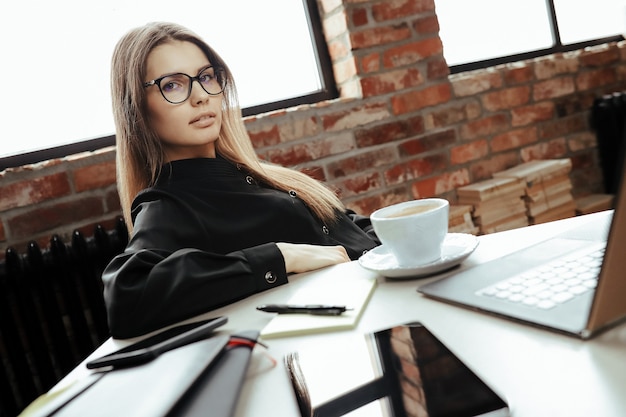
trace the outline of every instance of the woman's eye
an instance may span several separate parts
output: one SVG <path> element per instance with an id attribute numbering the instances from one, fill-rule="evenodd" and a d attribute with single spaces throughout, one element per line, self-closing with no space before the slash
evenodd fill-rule
<path id="1" fill-rule="evenodd" d="M 180 90 L 184 88 L 183 82 L 179 80 L 173 79 L 164 79 L 161 84 L 161 88 L 163 91 L 167 91 L 167 92 Z"/>
<path id="2" fill-rule="evenodd" d="M 215 79 L 215 74 L 213 68 L 208 68 L 199 75 L 198 78 L 199 79 L 201 83 L 205 84 L 209 83 L 213 80 Z"/>

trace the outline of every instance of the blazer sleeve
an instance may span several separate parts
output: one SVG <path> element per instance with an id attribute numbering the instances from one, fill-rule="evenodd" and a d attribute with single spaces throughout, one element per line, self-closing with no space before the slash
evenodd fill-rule
<path id="1" fill-rule="evenodd" d="M 269 243 L 225 254 L 215 253 L 199 249 L 196 240 L 204 237 L 191 217 L 169 212 L 163 204 L 154 203 L 143 205 L 135 218 L 133 235 L 125 251 L 112 260 L 103 273 L 104 293 L 111 336 L 115 338 L 126 338 L 135 337 L 233 302 L 259 292 L 287 283 L 287 276 L 283 257 L 275 243 Z"/>
<path id="2" fill-rule="evenodd" d="M 370 219 L 368 216 L 360 215 L 350 209 L 346 209 L 345 213 L 351 220 L 355 225 L 365 232 L 367 236 L 379 244 L 381 243 L 375 232 Z"/>

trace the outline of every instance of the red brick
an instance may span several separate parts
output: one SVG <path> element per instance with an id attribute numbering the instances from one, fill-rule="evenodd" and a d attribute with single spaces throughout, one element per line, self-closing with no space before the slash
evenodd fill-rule
<path id="1" fill-rule="evenodd" d="M 600 168 L 597 164 L 596 165 L 594 152 L 583 152 L 585 153 L 580 153 L 570 158 L 572 163 L 572 170 L 583 170 L 587 172 L 592 172 L 597 171 L 600 175 L 600 180 L 602 176 Z"/>
<path id="2" fill-rule="evenodd" d="M 516 130 L 512 130 L 497 136 L 492 139 L 491 144 L 491 148 L 493 152 L 498 152 L 520 147 L 537 142 L 538 135 L 537 132 L 537 128 L 533 126 L 528 128 Z"/>
<path id="3" fill-rule="evenodd" d="M 446 154 L 440 153 L 408 161 L 397 165 L 385 171 L 384 176 L 387 184 L 394 185 L 399 184 L 430 175 L 437 171 L 446 169 L 447 163 L 447 159 Z"/>
<path id="4" fill-rule="evenodd" d="M 450 79 L 455 95 L 461 97 L 471 96 L 490 90 L 500 88 L 503 83 L 501 73 L 488 71 L 490 72 L 483 72 L 459 75 L 452 76 Z"/>
<path id="5" fill-rule="evenodd" d="M 489 147 L 486 140 L 479 140 L 460 145 L 452 148 L 450 151 L 450 161 L 452 165 L 456 165 L 461 164 L 484 157 L 489 153 Z"/>
<path id="6" fill-rule="evenodd" d="M 430 60 L 427 64 L 427 80 L 437 80 L 448 77 L 450 73 L 449 67 L 447 63 L 443 57 L 437 58 Z"/>
<path id="7" fill-rule="evenodd" d="M 275 145 L 280 143 L 280 135 L 278 126 L 273 125 L 271 126 L 264 126 L 264 130 L 252 130 L 247 126 L 250 139 L 252 143 L 255 148 L 260 148 Z"/>
<path id="8" fill-rule="evenodd" d="M 526 86 L 520 86 L 496 91 L 484 94 L 481 98 L 485 109 L 492 111 L 496 111 L 520 106 L 528 103 L 530 96 L 530 88 Z"/>
<path id="9" fill-rule="evenodd" d="M 322 116 L 322 124 L 325 131 L 330 132 L 354 128 L 355 127 L 365 125 L 369 123 L 385 119 L 389 117 L 389 113 L 385 103 L 371 103 L 363 106 Z"/>
<path id="10" fill-rule="evenodd" d="M 567 138 L 568 148 L 571 152 L 578 152 L 584 150 L 597 148 L 597 138 L 595 134 L 591 132 L 583 132 L 581 133 L 572 135 L 572 136 Z"/>
<path id="11" fill-rule="evenodd" d="M 586 92 L 563 97 L 553 102 L 555 106 L 555 113 L 556 117 L 564 117 L 586 112 L 593 107 L 593 103 L 597 96 L 595 92 Z"/>
<path id="12" fill-rule="evenodd" d="M 360 58 L 360 69 L 365 73 L 370 73 L 379 71 L 381 67 L 381 59 L 380 54 L 375 52 L 375 53 L 368 54 Z"/>
<path id="13" fill-rule="evenodd" d="M 566 58 L 562 56 L 555 58 L 554 54 L 549 56 L 540 58 L 535 61 L 534 68 L 535 76 L 539 79 L 545 80 L 546 79 L 554 78 L 560 75 L 577 73 L 579 69 L 579 60 L 575 57 L 570 57 Z"/>
<path id="14" fill-rule="evenodd" d="M 393 92 L 411 87 L 417 86 L 423 83 L 423 79 L 420 72 L 417 68 L 408 68 L 395 71 L 386 72 L 379 75 L 363 78 L 362 77 L 361 84 L 363 93 L 363 97 L 369 97 Z"/>
<path id="15" fill-rule="evenodd" d="M 366 152 L 354 155 L 350 155 L 342 159 L 334 161 L 328 164 L 326 169 L 329 174 L 331 179 L 339 178 L 347 176 L 374 168 L 392 163 L 396 160 L 396 155 L 391 148 L 383 148 L 375 151 Z"/>
<path id="16" fill-rule="evenodd" d="M 342 181 L 339 185 L 342 191 L 341 198 L 347 198 L 381 189 L 383 186 L 379 173 L 367 173 L 369 174 L 358 175 Z"/>
<path id="17" fill-rule="evenodd" d="M 461 139 L 472 139 L 479 136 L 488 135 L 502 131 L 508 126 L 508 120 L 505 114 L 495 114 L 497 115 L 490 116 L 473 121 L 471 121 L 463 125 L 460 130 Z"/>
<path id="18" fill-rule="evenodd" d="M 403 188 L 399 188 L 373 195 L 369 195 L 366 197 L 356 200 L 350 202 L 349 207 L 358 213 L 368 215 L 377 209 L 412 199 L 410 195 Z"/>
<path id="19" fill-rule="evenodd" d="M 91 165 L 75 169 L 73 172 L 73 178 L 76 192 L 80 192 L 88 190 L 92 190 L 107 187 L 116 183 L 116 166 L 115 161 L 108 161 L 99 164 Z"/>
<path id="20" fill-rule="evenodd" d="M 66 173 L 56 173 L 28 180 L 17 182 L 1 187 L 0 211 L 4 211 L 11 208 L 29 206 L 47 200 L 62 197 L 71 193 L 70 185 Z"/>
<path id="21" fill-rule="evenodd" d="M 373 15 L 376 21 L 384 21 L 407 17 L 407 16 L 435 10 L 434 0 L 387 0 L 373 5 L 372 10 Z"/>
<path id="22" fill-rule="evenodd" d="M 307 166 L 307 167 L 300 169 L 300 171 L 313 178 L 319 181 L 325 182 L 326 178 L 323 167 L 319 166 Z"/>
<path id="23" fill-rule="evenodd" d="M 414 29 L 418 34 L 423 35 L 431 34 L 435 35 L 439 33 L 439 29 L 440 29 L 437 17 L 438 16 L 433 15 L 427 16 L 416 20 L 413 25 Z"/>
<path id="24" fill-rule="evenodd" d="M 423 132 L 423 122 L 419 125 L 410 121 L 398 120 L 394 120 L 394 121 L 373 127 L 356 131 L 355 136 L 357 147 L 363 148 L 406 138 L 413 135 Z"/>
<path id="25" fill-rule="evenodd" d="M 511 151 L 510 152 L 501 153 L 475 162 L 470 165 L 470 172 L 474 182 L 491 178 L 493 173 L 505 170 L 520 164 L 518 152 Z"/>
<path id="26" fill-rule="evenodd" d="M 506 85 L 515 85 L 519 84 L 526 83 L 532 80 L 533 76 L 533 72 L 531 67 L 525 64 L 520 66 L 511 66 L 506 68 L 503 75 Z"/>
<path id="27" fill-rule="evenodd" d="M 476 118 L 482 111 L 482 107 L 476 101 L 472 101 L 468 102 L 463 102 L 460 104 L 450 105 L 432 112 L 425 117 L 427 129 L 439 128 L 453 125 Z"/>
<path id="28" fill-rule="evenodd" d="M 342 135 L 332 136 L 325 136 L 324 138 L 316 140 L 310 140 L 287 147 L 270 149 L 267 154 L 271 162 L 285 166 L 292 166 L 322 158 L 328 156 L 343 153 L 355 148 L 352 134 L 348 132 Z"/>
<path id="29" fill-rule="evenodd" d="M 13 239 L 24 239 L 42 232 L 48 231 L 71 224 L 76 223 L 88 218 L 98 216 L 104 213 L 102 201 L 99 197 L 88 197 L 69 202 L 60 203 L 53 206 L 43 207 L 38 207 L 28 212 L 21 214 L 9 219 L 7 223 Z"/>
<path id="30" fill-rule="evenodd" d="M 445 148 L 452 144 L 456 141 L 456 132 L 452 129 L 437 132 L 411 140 L 406 141 L 399 145 L 399 151 L 401 156 L 412 156 L 438 149 Z"/>
<path id="31" fill-rule="evenodd" d="M 614 83 L 617 81 L 617 74 L 615 68 L 602 68 L 597 70 L 581 72 L 576 78 L 576 83 L 578 90 L 590 90 Z"/>
<path id="32" fill-rule="evenodd" d="M 393 67 L 397 67 L 409 65 L 416 63 L 424 59 L 438 54 L 441 55 L 443 51 L 443 47 L 439 37 L 433 37 L 392 48 L 386 51 L 383 55 L 383 60 L 384 66 L 388 68 Z"/>
<path id="33" fill-rule="evenodd" d="M 411 29 L 405 24 L 400 24 L 396 26 L 378 27 L 371 29 L 353 32 L 349 33 L 353 50 L 357 50 L 370 47 L 379 46 L 408 39 L 411 37 Z"/>
<path id="34" fill-rule="evenodd" d="M 567 149 L 566 143 L 564 137 L 547 142 L 541 142 L 521 150 L 521 156 L 523 161 L 526 162 L 539 159 L 551 159 L 560 158 L 564 156 Z"/>
<path id="35" fill-rule="evenodd" d="M 573 133 L 582 132 L 587 130 L 587 121 L 585 115 L 578 114 L 573 116 L 552 120 L 541 125 L 540 135 L 539 136 L 540 140 L 545 140 L 567 135 Z"/>
<path id="36" fill-rule="evenodd" d="M 397 115 L 404 114 L 422 109 L 427 107 L 445 103 L 450 100 L 451 96 L 450 84 L 446 83 L 442 83 L 426 87 L 423 90 L 413 91 L 403 94 L 398 94 L 391 99 L 394 114 Z"/>
<path id="37" fill-rule="evenodd" d="M 614 48 L 610 48 L 605 44 L 594 47 L 592 47 L 582 52 L 579 58 L 581 65 L 585 67 L 603 67 L 617 63 L 620 59 L 620 55 L 618 50 Z"/>
<path id="38" fill-rule="evenodd" d="M 542 82 L 536 83 L 533 88 L 533 96 L 535 101 L 539 101 L 563 96 L 575 92 L 574 80 L 570 77 L 560 78 L 550 79 Z"/>
<path id="39" fill-rule="evenodd" d="M 417 182 L 412 185 L 412 191 L 414 198 L 423 198 L 437 196 L 456 189 L 456 188 L 470 184 L 468 171 L 465 169 L 460 169 L 462 170 L 447 172 L 440 175 Z"/>
<path id="40" fill-rule="evenodd" d="M 116 188 L 116 190 L 110 192 L 105 195 L 106 209 L 107 212 L 116 213 L 121 213 L 121 205 L 118 192 Z"/>
<path id="41" fill-rule="evenodd" d="M 288 142 L 299 139 L 308 137 L 315 136 L 319 133 L 321 129 L 318 123 L 318 119 L 315 117 L 295 117 L 286 120 L 285 123 L 278 125 L 280 141 L 283 142 Z"/>
<path id="42" fill-rule="evenodd" d="M 352 24 L 356 27 L 367 25 L 368 22 L 367 9 L 363 8 L 356 8 L 351 11 L 351 18 Z"/>
<path id="43" fill-rule="evenodd" d="M 548 120 L 554 117 L 555 107 L 553 102 L 548 101 L 528 106 L 515 108 L 511 110 L 512 122 L 512 126 L 520 126 L 537 123 L 538 122 Z"/>

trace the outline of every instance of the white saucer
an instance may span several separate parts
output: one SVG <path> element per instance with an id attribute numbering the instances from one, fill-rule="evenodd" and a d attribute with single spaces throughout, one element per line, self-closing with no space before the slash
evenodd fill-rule
<path id="1" fill-rule="evenodd" d="M 440 259 L 430 263 L 417 266 L 407 267 L 398 265 L 395 256 L 383 245 L 377 247 L 367 252 L 359 258 L 359 264 L 364 268 L 378 273 L 389 278 L 413 278 L 424 277 L 450 269 L 459 264 L 472 254 L 478 245 L 478 240 L 476 236 L 470 234 L 460 233 L 448 233 L 444 241 L 442 251 L 442 255 Z"/>

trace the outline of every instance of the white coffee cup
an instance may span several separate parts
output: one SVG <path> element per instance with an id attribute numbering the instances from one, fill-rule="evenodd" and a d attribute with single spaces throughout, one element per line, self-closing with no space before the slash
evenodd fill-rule
<path id="1" fill-rule="evenodd" d="M 399 266 L 412 267 L 428 264 L 438 260 L 441 256 L 443 243 L 448 231 L 449 213 L 449 201 L 439 198 L 425 198 L 396 204 L 376 210 L 370 216 L 373 227 L 382 244 L 395 256 Z"/>

